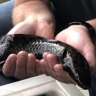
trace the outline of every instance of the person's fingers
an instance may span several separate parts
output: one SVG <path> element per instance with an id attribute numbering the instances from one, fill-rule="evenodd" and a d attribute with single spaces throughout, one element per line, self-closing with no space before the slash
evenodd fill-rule
<path id="1" fill-rule="evenodd" d="M 39 75 L 43 74 L 42 70 L 41 66 L 42 67 L 40 62 L 41 61 L 36 59 L 36 74 Z"/>
<path id="2" fill-rule="evenodd" d="M 41 69 L 42 73 L 48 75 L 49 75 L 50 71 L 50 69 L 47 62 L 43 59 L 41 61 L 40 59 Z"/>
<path id="3" fill-rule="evenodd" d="M 46 52 L 45 51 L 43 58 L 44 56 L 45 61 L 49 63 L 50 68 L 53 69 L 55 64 L 60 63 L 59 60 L 59 59 L 56 55 Z"/>
<path id="4" fill-rule="evenodd" d="M 48 74 L 46 75 L 51 75 L 51 71 L 53 70 L 50 70 L 50 64 L 48 62 L 47 57 L 49 53 L 50 52 L 46 52 L 43 54 L 43 58 L 45 63 L 46 70 Z"/>
<path id="5" fill-rule="evenodd" d="M 15 71 L 16 66 L 16 62 L 17 58 L 16 54 L 13 54 L 9 55 L 4 65 L 3 66 L 3 70 L 2 68 L 3 73 L 7 76 L 13 76 Z"/>
<path id="6" fill-rule="evenodd" d="M 63 65 L 61 64 L 56 64 L 54 67 L 54 69 L 57 73 L 58 75 L 62 73 L 59 73 L 65 71 L 63 69 Z"/>
<path id="7" fill-rule="evenodd" d="M 53 54 L 49 52 L 44 52 L 43 56 L 44 60 L 51 63 L 55 63 L 60 62 L 59 58 L 54 54 Z M 48 61 L 48 59 L 49 59 L 49 60 Z"/>
<path id="8" fill-rule="evenodd" d="M 28 57 L 27 64 L 26 68 L 27 66 L 26 71 L 27 69 L 26 73 L 27 77 L 35 76 L 36 74 L 36 56 L 35 58 L 34 54 L 30 54 L 29 52 Z"/>
<path id="9" fill-rule="evenodd" d="M 48 52 L 44 52 L 43 57 L 44 60 L 47 61 L 47 55 L 50 53 Z"/>
<path id="10" fill-rule="evenodd" d="M 56 77 L 55 78 L 62 82 L 69 83 L 75 83 L 71 77 L 70 77 L 68 73 L 63 70 L 63 68 L 62 64 L 57 64 L 54 66 L 55 74 L 56 72 Z"/>
<path id="11" fill-rule="evenodd" d="M 19 78 L 20 79 L 21 79 L 26 77 L 26 66 L 28 57 L 28 53 L 24 51 L 20 51 L 17 55 L 16 67 L 15 74 L 14 72 L 15 77 Z"/>
<path id="12" fill-rule="evenodd" d="M 58 57 L 53 54 L 48 53 L 50 52 L 45 52 L 43 55 L 44 60 L 46 61 L 49 66 L 49 70 L 51 71 L 48 71 L 48 74 L 54 78 L 62 82 L 71 83 L 73 83 L 73 81 L 70 77 L 68 73 L 63 70 L 63 67 L 61 63 L 60 65 L 60 61 Z"/>
<path id="13" fill-rule="evenodd" d="M 55 69 L 54 71 L 54 67 L 58 62 L 59 64 L 59 59 L 57 58 L 58 57 L 53 54 L 48 54 L 47 57 L 47 61 L 50 67 L 51 73 L 53 76 L 56 76 Z"/>
<path id="14" fill-rule="evenodd" d="M 46 68 L 48 71 L 49 75 L 53 76 L 54 78 L 56 74 L 55 75 L 55 71 L 54 68 L 55 64 L 59 63 L 59 61 L 58 57 L 53 54 L 51 54 L 47 52 L 45 52 L 43 56 L 45 61 L 47 62 L 47 66 L 46 67 L 48 68 Z"/>
<path id="15" fill-rule="evenodd" d="M 51 68 L 54 68 L 54 64 L 55 64 L 59 63 L 59 59 L 56 55 L 52 54 L 48 54 L 47 57 L 47 61 L 50 65 Z"/>

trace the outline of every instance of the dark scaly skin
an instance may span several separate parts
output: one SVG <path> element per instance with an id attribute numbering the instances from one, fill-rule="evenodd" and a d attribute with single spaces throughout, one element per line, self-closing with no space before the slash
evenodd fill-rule
<path id="1" fill-rule="evenodd" d="M 35 54 L 38 59 L 41 59 L 42 58 L 42 54 L 45 52 L 49 52 L 55 54 L 60 59 L 62 64 L 63 64 L 64 68 L 64 71 L 68 72 L 68 73 L 73 80 L 81 87 L 84 89 L 88 89 L 90 86 L 90 73 L 89 66 L 87 62 L 83 56 L 76 50 L 70 46 L 59 41 L 54 40 L 50 39 L 45 39 L 41 37 L 29 35 L 19 34 L 16 34 L 12 35 L 6 35 L 1 38 L 0 39 L 0 62 L 1 64 L 5 61 L 9 54 L 13 53 L 17 54 L 19 51 L 24 50 L 22 51 L 27 51 L 27 52 Z"/>

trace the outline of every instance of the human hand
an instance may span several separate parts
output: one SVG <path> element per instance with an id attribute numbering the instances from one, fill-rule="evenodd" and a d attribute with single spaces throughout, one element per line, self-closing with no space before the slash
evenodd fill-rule
<path id="1" fill-rule="evenodd" d="M 95 69 L 96 71 L 96 55 L 95 46 L 92 42 L 92 39 L 91 41 L 89 34 L 88 36 L 88 32 L 87 28 L 83 27 L 85 26 L 79 25 L 73 25 L 68 28 L 64 30 L 56 36 L 56 39 L 63 42 L 68 44 L 75 48 L 76 49 L 85 57 L 89 64 L 90 68 Z"/>
<path id="2" fill-rule="evenodd" d="M 90 68 L 91 68 L 95 70 L 96 70 L 96 66 L 95 61 L 96 63 L 95 58 L 96 58 L 95 53 L 95 47 L 91 41 L 88 34 L 88 31 L 84 26 L 80 25 L 73 25 L 68 28 L 59 33 L 56 37 L 56 40 L 58 40 L 68 44 L 75 48 L 85 57 L 89 64 Z M 66 82 L 70 82 L 70 79 L 68 75 L 63 71 L 63 69 L 62 64 L 61 66 L 59 61 L 58 63 L 58 59 L 55 58 L 57 57 L 51 54 L 47 54 L 44 58 L 47 63 L 44 63 L 48 66 L 49 64 L 49 70 L 50 68 L 52 69 L 49 73 L 51 76 L 60 81 Z"/>
<path id="3" fill-rule="evenodd" d="M 38 62 L 37 63 L 38 59 L 37 61 L 36 58 L 33 54 L 27 53 L 23 51 L 22 51 L 17 54 L 11 54 L 7 59 L 4 65 L 2 70 L 5 75 L 8 76 L 13 76 L 20 79 L 25 78 L 39 74 L 38 71 L 40 69 L 36 70 L 35 71 L 35 67 Z M 54 22 L 53 24 L 50 20 L 44 17 L 44 18 L 41 19 L 43 20 L 39 19 L 40 21 L 37 22 L 36 20 L 33 20 L 33 18 L 29 18 L 24 21 L 23 21 L 19 23 L 11 30 L 10 31 L 8 34 L 22 34 L 37 35 L 48 38 L 53 38 L 54 36 Z M 48 22 L 50 21 L 50 23 Z M 38 66 L 39 68 L 39 65 Z"/>
<path id="4" fill-rule="evenodd" d="M 9 77 L 12 76 L 13 76 L 19 79 L 23 79 L 28 77 L 35 76 L 36 75 L 35 70 L 35 65 L 36 59 L 34 55 L 29 53 L 30 54 L 26 53 L 28 52 L 22 51 L 17 54 L 13 54 L 9 55 L 5 63 L 6 64 L 4 64 L 2 69 L 4 74 Z"/>
<path id="5" fill-rule="evenodd" d="M 68 73 L 64 71 L 63 66 L 60 61 L 58 57 L 54 54 L 47 52 L 46 51 L 43 55 L 43 59 L 41 61 L 41 65 L 43 65 L 42 70 L 42 72 L 49 76 L 53 77 L 53 78 L 62 82 L 69 83 L 75 83 L 72 79 L 72 77 L 71 79 Z M 43 70 L 44 69 L 46 70 Z"/>
<path id="6" fill-rule="evenodd" d="M 49 2 L 45 1 L 44 2 L 42 1 L 37 0 L 35 1 L 21 2 L 17 1 L 15 2 L 15 6 L 13 10 L 13 24 L 16 26 L 7 34 L 21 34 L 36 35 L 48 38 L 53 38 L 54 36 L 54 25 L 55 27 L 54 21 L 55 21 L 51 12 L 49 8 L 49 4 L 50 5 L 49 3 L 47 7 L 47 3 Z M 30 53 L 27 53 L 23 51 L 19 52 L 21 53 L 15 54 L 11 54 L 7 59 L 4 65 L 2 70 L 5 75 L 8 76 L 13 76 L 20 79 L 36 75 L 35 72 L 35 70 L 37 74 L 39 74 L 37 69 L 36 71 L 34 67 L 35 66 L 36 66 L 38 60 L 37 61 L 35 57 L 32 53 L 30 57 Z M 27 70 L 29 70 L 32 69 L 30 72 L 27 72 Z M 29 66 L 30 67 L 25 67 L 25 66 Z M 32 61 L 30 59 L 31 57 Z M 20 67 L 21 65 L 22 67 L 22 68 Z M 13 68 L 13 70 L 10 69 Z M 30 63 L 27 62 L 32 62 Z M 33 73 L 32 71 L 33 70 Z"/>

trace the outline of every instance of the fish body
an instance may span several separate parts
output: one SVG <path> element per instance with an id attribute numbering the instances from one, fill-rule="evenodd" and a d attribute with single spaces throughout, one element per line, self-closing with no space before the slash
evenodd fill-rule
<path id="1" fill-rule="evenodd" d="M 11 35 L 6 35 L 0 38 L 0 63 L 2 64 L 11 53 L 17 54 L 20 51 L 26 51 L 26 52 L 35 54 L 38 59 L 42 59 L 42 54 L 45 52 L 49 52 L 54 54 L 60 59 L 61 63 L 63 66 L 64 71 L 66 71 L 70 76 L 78 85 L 84 89 L 88 89 L 90 86 L 90 72 L 89 65 L 86 60 L 77 50 L 70 46 L 66 44 L 59 41 L 54 40 L 52 39 L 48 39 L 37 36 L 30 35 L 18 34 L 15 34 Z"/>

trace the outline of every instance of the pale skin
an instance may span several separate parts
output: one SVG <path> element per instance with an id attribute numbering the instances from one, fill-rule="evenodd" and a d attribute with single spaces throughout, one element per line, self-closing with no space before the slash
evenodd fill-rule
<path id="1" fill-rule="evenodd" d="M 73 25 L 63 30 L 59 33 L 58 33 L 56 37 L 54 37 L 55 23 L 54 17 L 53 16 L 50 10 L 50 4 L 48 0 L 15 0 L 15 8 L 13 14 L 13 20 L 15 27 L 7 34 L 16 34 L 20 33 L 21 34 L 25 34 L 36 35 L 48 38 L 52 38 L 61 41 L 70 45 L 77 49 L 86 59 L 89 62 L 90 68 L 96 70 L 96 60 L 95 47 L 91 41 L 91 40 L 88 35 L 88 31 L 84 26 L 80 25 Z M 69 78 L 69 77 L 67 73 L 63 71 L 62 64 L 60 64 L 59 59 L 53 54 L 46 52 L 43 55 L 43 59 L 38 61 L 34 55 L 35 54 L 28 53 L 24 51 L 22 51 L 17 54 L 11 54 L 7 59 L 4 65 L 2 70 L 5 75 L 8 76 L 13 76 L 17 78 L 21 79 L 29 77 L 34 76 L 41 74 L 44 74 L 49 75 L 60 81 L 68 83 L 73 81 Z M 96 29 L 96 19 L 91 20 L 87 21 L 88 22 Z M 23 13 L 22 9 L 25 8 Z M 18 14 L 18 15 L 15 14 L 19 13 Z M 73 37 L 75 36 L 76 38 Z M 32 6 L 33 5 L 35 6 Z M 37 6 L 39 7 L 36 7 Z"/>

